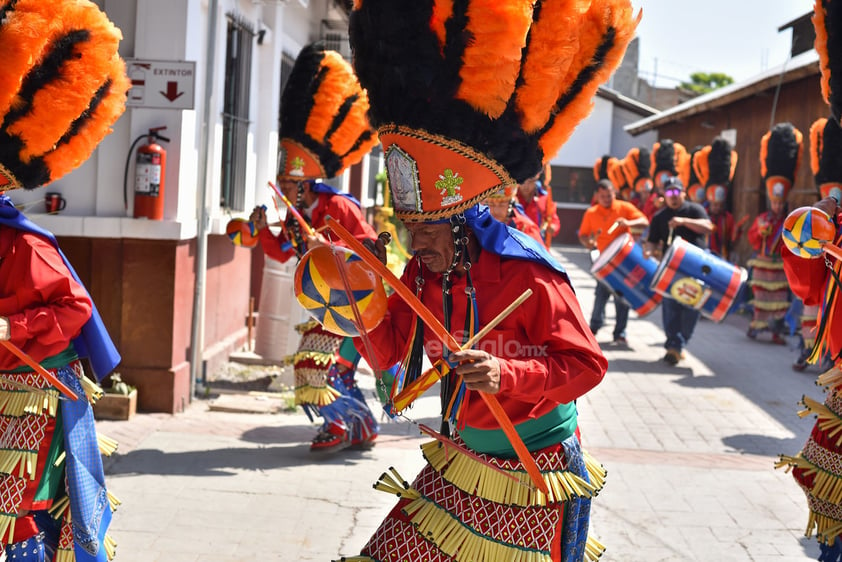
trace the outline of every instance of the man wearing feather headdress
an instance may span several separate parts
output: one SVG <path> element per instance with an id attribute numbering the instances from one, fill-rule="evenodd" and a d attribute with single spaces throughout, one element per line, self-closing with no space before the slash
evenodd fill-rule
<path id="1" fill-rule="evenodd" d="M 790 292 L 783 266 L 781 254 L 785 251 L 781 235 L 787 207 L 786 198 L 793 186 L 801 156 L 802 146 L 802 133 L 789 123 L 778 123 L 761 139 L 761 173 L 764 179 L 769 209 L 755 218 L 747 233 L 748 240 L 754 251 L 754 257 L 747 263 L 752 269 L 749 285 L 753 294 L 753 316 L 747 332 L 748 337 L 754 339 L 764 331 L 770 332 L 772 343 L 786 345 L 784 335 L 786 328 L 784 319 L 790 304 Z"/>
<path id="2" fill-rule="evenodd" d="M 581 2 L 504 0 L 445 3 L 428 0 L 366 0 L 355 2 L 349 23 L 355 68 L 370 97 L 372 122 L 378 127 L 397 216 L 411 233 L 414 256 L 400 278 L 447 331 L 462 344 L 511 304 L 521 291 L 529 287 L 533 293 L 472 347 L 449 355 L 441 383 L 442 434 L 422 448 L 428 463 L 411 485 L 394 472 L 383 475 L 376 488 L 397 494 L 400 500 L 358 555 L 345 561 L 462 560 L 508 561 L 527 556 L 537 561 L 576 561 L 598 557 L 603 548 L 588 535 L 590 500 L 602 484 L 603 469 L 583 455 L 576 433 L 575 400 L 600 382 L 608 366 L 585 321 L 566 273 L 541 244 L 492 218 L 486 207 L 477 204 L 490 194 L 535 177 L 590 110 L 594 93 L 618 64 L 637 24 L 628 1 Z M 442 343 L 398 294 L 390 296 L 386 318 L 368 334 L 379 364 L 402 360 L 407 368 L 403 391 L 418 378 L 423 352 L 434 362 L 443 357 Z"/>
<path id="3" fill-rule="evenodd" d="M 312 44 L 305 47 L 298 56 L 282 95 L 280 156 L 277 182 L 285 197 L 292 202 L 313 228 L 324 227 L 326 216 L 331 216 L 349 229 L 359 241 L 372 241 L 378 237 L 362 215 L 359 202 L 351 196 L 323 183 L 318 179 L 337 176 L 367 155 L 377 142 L 377 135 L 367 120 L 368 100 L 349 64 L 335 51 L 326 50 L 322 44 Z M 310 445 L 311 452 L 319 454 L 333 453 L 350 447 L 367 449 L 374 445 L 379 427 L 354 378 L 359 358 L 350 339 L 324 330 L 317 321 L 312 320 L 295 327 L 302 335 L 297 352 L 289 359 L 294 368 L 296 404 L 301 406 L 312 421 L 319 414 L 325 421 Z M 290 211 L 278 236 L 268 228 L 264 207 L 255 207 L 250 218 L 259 232 L 260 245 L 268 257 L 283 263 L 293 258 L 300 258 L 309 250 L 323 243 L 320 236 L 307 234 Z"/>
<path id="4" fill-rule="evenodd" d="M 815 534 L 821 549 L 819 560 L 823 562 L 842 562 L 842 476 L 839 469 L 839 460 L 842 450 L 838 437 L 842 414 L 842 317 L 836 309 L 842 284 L 842 261 L 824 254 L 812 259 L 801 257 L 785 249 L 782 256 L 786 277 L 794 294 L 803 300 L 805 307 L 816 306 L 818 313 L 814 344 L 807 362 L 816 363 L 829 354 L 834 366 L 820 375 L 815 383 L 828 389 L 823 404 L 806 396 L 801 400 L 805 410 L 799 416 L 813 414 L 816 418 L 811 434 L 801 451 L 795 456 L 782 455 L 776 466 L 789 469 L 806 494 L 809 512 L 805 536 Z M 842 130 L 839 123 L 842 118 L 842 74 L 839 41 L 842 36 L 842 10 L 837 2 L 816 0 L 813 21 L 816 32 L 815 46 L 820 58 L 822 95 L 830 107 L 830 117 L 811 126 L 811 167 L 822 198 L 814 206 L 830 217 L 836 230 L 834 244 L 838 247 L 842 242 L 838 227 L 842 220 Z"/>
<path id="5" fill-rule="evenodd" d="M 86 289 L 58 247 L 55 236 L 26 219 L 3 192 L 0 196 L 0 340 L 0 463 L 0 540 L 7 562 L 56 560 L 105 562 L 114 556 L 115 542 L 106 534 L 116 501 L 106 490 L 101 455 L 115 450 L 113 441 L 97 438 L 90 401 L 101 396 L 102 390 L 87 378 L 81 360 L 86 357 L 97 382 L 109 374 L 121 360 Z M 0 191 L 36 188 L 58 179 L 85 161 L 124 111 L 129 82 L 118 49 L 121 33 L 95 4 L 86 0 L 20 0 L 0 4 Z"/>

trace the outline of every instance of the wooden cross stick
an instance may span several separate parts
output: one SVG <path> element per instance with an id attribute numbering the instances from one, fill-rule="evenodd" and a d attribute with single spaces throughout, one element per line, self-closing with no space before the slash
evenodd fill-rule
<path id="1" fill-rule="evenodd" d="M 343 240 L 348 246 L 353 251 L 387 282 L 452 352 L 460 351 L 460 346 L 455 339 L 407 286 L 402 283 L 385 265 L 337 221 L 328 215 L 325 220 L 337 236 Z M 483 392 L 478 393 L 510 441 L 518 457 L 538 489 L 549 495 L 549 491 L 538 466 L 531 454 L 516 431 L 512 422 L 494 395 Z"/>
<path id="2" fill-rule="evenodd" d="M 0 340 L 0 345 L 2 345 L 13 354 L 59 390 L 63 394 L 74 401 L 78 400 L 78 396 L 69 388 L 60 381 L 52 374 L 44 368 L 30 356 L 11 342 L 7 340 Z"/>
<path id="3" fill-rule="evenodd" d="M 395 397 L 393 404 L 396 411 L 401 411 L 421 395 L 441 378 L 442 374 L 439 369 L 446 360 L 438 360 L 435 365 L 420 376 Z M 486 335 L 532 294 L 532 289 L 526 289 L 523 293 L 472 337 L 462 346 L 461 350 L 471 349 L 478 341 Z"/>

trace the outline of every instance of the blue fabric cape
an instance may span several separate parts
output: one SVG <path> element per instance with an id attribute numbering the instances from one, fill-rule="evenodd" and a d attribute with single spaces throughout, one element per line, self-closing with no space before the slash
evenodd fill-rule
<path id="1" fill-rule="evenodd" d="M 316 181 L 310 181 L 310 190 L 315 193 L 324 193 L 343 196 L 349 199 L 359 208 L 361 208 L 361 203 L 355 197 L 348 193 L 343 192 L 332 186 Z"/>
<path id="2" fill-rule="evenodd" d="M 472 230 L 484 250 L 492 252 L 506 258 L 527 260 L 541 264 L 561 274 L 569 281 L 566 271 L 555 259 L 544 246 L 525 234 L 493 218 L 485 205 L 475 205 L 464 212 L 466 223 Z"/>
<path id="3" fill-rule="evenodd" d="M 121 360 L 120 356 L 107 331 L 95 305 L 91 298 L 92 308 L 92 313 L 91 317 L 82 328 L 80 335 L 72 341 L 79 357 L 87 357 L 98 383 L 112 371 Z M 0 195 L 0 226 L 13 228 L 38 235 L 46 239 L 55 246 L 72 276 L 80 285 L 84 287 L 75 271 L 60 249 L 54 236 L 48 231 L 38 226 L 23 215 L 14 205 L 9 197 L 5 195 Z"/>

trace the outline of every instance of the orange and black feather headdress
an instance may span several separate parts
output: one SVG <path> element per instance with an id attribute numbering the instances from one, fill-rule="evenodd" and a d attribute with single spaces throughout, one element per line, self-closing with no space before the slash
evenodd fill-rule
<path id="1" fill-rule="evenodd" d="M 732 148 L 730 142 L 721 137 L 716 137 L 710 145 L 703 147 L 693 155 L 693 167 L 705 192 L 705 198 L 709 201 L 724 202 L 734 176 L 739 155 Z"/>
<path id="2" fill-rule="evenodd" d="M 18 188 L 30 189 L 52 182 L 77 167 L 87 159 L 125 109 L 126 94 L 130 86 L 118 49 L 121 33 L 95 4 L 86 0 L 0 0 L 0 146 L 0 191 Z"/>
<path id="3" fill-rule="evenodd" d="M 650 167 L 650 153 L 648 148 L 644 147 L 637 147 L 629 150 L 625 157 L 621 162 L 621 167 L 627 183 L 638 193 L 647 193 L 651 190 L 652 186 Z"/>
<path id="4" fill-rule="evenodd" d="M 833 119 L 820 118 L 813 123 L 810 129 L 810 153 L 811 169 L 821 199 L 827 197 L 834 191 L 842 196 L 842 148 L 842 128 L 837 120 Z"/>
<path id="5" fill-rule="evenodd" d="M 426 221 L 459 213 L 484 197 L 484 193 L 533 177 L 551 159 L 581 121 L 591 110 L 596 90 L 618 66 L 637 25 L 629 0 L 355 0 L 350 20 L 350 38 L 357 75 L 370 94 L 372 121 L 379 129 L 396 203 L 396 214 L 403 220 Z"/>
<path id="6" fill-rule="evenodd" d="M 278 176 L 305 179 L 327 178 L 336 176 L 349 166 L 358 163 L 378 142 L 376 131 L 370 125 L 367 114 L 369 107 L 367 93 L 360 85 L 350 65 L 338 52 L 327 50 L 319 43 L 306 46 L 297 57 L 282 95 L 280 128 L 281 154 Z"/>
<path id="7" fill-rule="evenodd" d="M 667 177 L 679 177 L 684 185 L 687 185 L 688 177 L 684 170 L 687 156 L 686 148 L 681 144 L 669 139 L 665 139 L 654 143 L 651 156 L 651 175 L 654 181 L 656 187 L 661 188 L 664 182 Z"/>
<path id="8" fill-rule="evenodd" d="M 762 137 L 761 142 L 760 154 L 761 174 L 765 183 L 768 196 L 770 200 L 785 200 L 794 183 L 797 171 L 800 164 L 802 152 L 802 133 L 790 123 L 778 123 Z"/>
<path id="9" fill-rule="evenodd" d="M 816 51 L 819 55 L 821 72 L 821 89 L 824 100 L 830 107 L 833 118 L 839 123 L 842 118 L 842 59 L 839 55 L 842 51 L 842 6 L 839 1 L 823 0 L 816 0 L 812 19 L 816 33 L 815 44 Z"/>

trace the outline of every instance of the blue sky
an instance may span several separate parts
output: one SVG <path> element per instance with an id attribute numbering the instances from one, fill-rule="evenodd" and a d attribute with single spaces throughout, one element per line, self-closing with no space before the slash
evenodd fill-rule
<path id="1" fill-rule="evenodd" d="M 723 72 L 730 75 L 737 81 L 746 79 L 785 62 L 789 54 L 791 31 L 777 32 L 778 27 L 812 10 L 814 4 L 812 0 L 650 0 L 631 0 L 636 11 L 642 8 L 643 18 L 637 31 L 640 42 L 639 70 L 642 77 L 650 81 L 655 77 L 658 86 L 675 87 L 682 80 L 687 80 L 692 72 Z"/>

